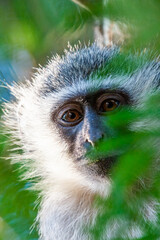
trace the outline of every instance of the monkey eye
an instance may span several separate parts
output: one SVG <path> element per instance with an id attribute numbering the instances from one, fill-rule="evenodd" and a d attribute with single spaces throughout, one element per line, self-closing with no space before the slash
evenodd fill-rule
<path id="1" fill-rule="evenodd" d="M 99 110 L 101 111 L 99 112 L 107 112 L 115 110 L 119 105 L 120 103 L 118 100 L 110 99 L 103 101 L 101 105 Z"/>
<path id="2" fill-rule="evenodd" d="M 116 110 L 119 106 L 124 104 L 125 102 L 125 100 L 121 95 L 117 94 L 104 94 L 98 98 L 97 102 L 98 112 L 101 114 L 109 112 Z"/>
<path id="3" fill-rule="evenodd" d="M 72 126 L 76 125 L 82 120 L 83 116 L 82 110 L 80 106 L 77 104 L 69 104 L 65 106 L 60 110 L 60 112 L 58 114 L 58 121 L 61 125 L 66 126 Z"/>
<path id="4" fill-rule="evenodd" d="M 69 110 L 64 113 L 62 117 L 62 120 L 66 122 L 75 122 L 82 118 L 82 117 L 81 113 L 74 109 L 73 110 Z"/>

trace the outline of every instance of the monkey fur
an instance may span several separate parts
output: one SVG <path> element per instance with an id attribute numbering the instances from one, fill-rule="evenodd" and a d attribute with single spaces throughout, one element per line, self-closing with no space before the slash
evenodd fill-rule
<path id="1" fill-rule="evenodd" d="M 106 72 L 105 68 L 114 58 L 120 54 L 119 50 L 114 47 L 106 48 L 99 48 L 96 43 L 88 47 L 71 47 L 62 57 L 58 56 L 52 58 L 45 67 L 39 68 L 37 72 L 29 82 L 29 80 L 24 83 L 19 83 L 9 87 L 14 97 L 13 101 L 4 104 L 4 118 L 3 122 L 7 130 L 11 135 L 13 139 L 13 143 L 18 145 L 22 151 L 12 155 L 13 163 L 19 162 L 27 169 L 23 178 L 30 179 L 34 178 L 39 180 L 35 184 L 35 189 L 40 190 L 41 200 L 39 212 L 37 218 L 39 225 L 39 240 L 88 240 L 92 238 L 83 231 L 83 227 L 89 224 L 93 224 L 96 216 L 96 209 L 93 209 L 92 205 L 96 195 L 107 196 L 110 190 L 111 182 L 109 178 L 103 174 L 102 166 L 94 164 L 93 167 L 88 167 L 86 154 L 88 147 L 93 147 L 97 141 L 104 137 L 107 131 L 101 123 L 100 117 L 95 113 L 94 104 L 94 100 L 100 95 L 110 92 L 122 95 L 127 103 L 140 101 L 148 93 L 159 90 L 159 80 L 160 72 L 159 63 L 151 62 L 138 67 L 133 73 L 119 74 L 109 73 L 110 69 Z M 60 109 L 66 104 L 75 104 L 77 101 L 84 106 L 85 110 L 83 119 L 74 126 L 69 126 L 61 123 L 63 120 Z M 135 227 L 126 235 L 128 239 L 137 238 L 142 235 L 139 228 Z M 106 229 L 105 240 L 114 238 L 114 229 L 118 227 L 117 223 L 109 229 Z M 101 69 L 102 77 L 97 73 Z M 119 69 L 123 66 L 123 62 L 119 65 Z M 153 208 L 150 212 L 154 212 Z"/>

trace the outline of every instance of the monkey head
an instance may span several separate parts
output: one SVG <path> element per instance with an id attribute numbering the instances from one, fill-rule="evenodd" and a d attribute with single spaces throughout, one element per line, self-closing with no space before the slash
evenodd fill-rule
<path id="1" fill-rule="evenodd" d="M 138 102 L 147 93 L 152 89 L 157 88 L 157 73 L 159 68 L 159 64 L 138 62 L 132 56 L 122 57 L 118 49 L 113 47 L 109 48 L 101 48 L 94 44 L 92 46 L 83 48 L 72 48 L 62 57 L 56 57 L 50 60 L 48 64 L 44 67 L 39 69 L 31 81 L 13 86 L 11 90 L 15 98 L 13 102 L 6 104 L 5 121 L 17 143 L 21 146 L 22 153 L 16 156 L 14 161 L 19 161 L 28 168 L 27 177 L 40 177 L 44 179 L 59 179 L 59 181 L 72 178 L 82 179 L 89 182 L 95 181 L 100 182 L 106 181 L 109 177 L 110 170 L 117 157 L 116 155 L 108 156 L 98 156 L 95 162 L 91 163 L 87 153 L 96 147 L 97 142 L 102 141 L 113 136 L 113 132 L 107 124 L 107 116 L 119 110 L 123 106 Z M 131 63 L 134 63 L 134 68 L 130 73 Z M 124 65 L 127 65 L 127 70 L 123 73 Z"/>

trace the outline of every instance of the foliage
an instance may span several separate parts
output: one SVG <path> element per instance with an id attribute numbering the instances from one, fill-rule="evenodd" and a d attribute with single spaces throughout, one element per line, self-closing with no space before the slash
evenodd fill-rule
<path id="1" fill-rule="evenodd" d="M 143 238 L 140 237 L 135 239 L 157 239 L 160 235 L 159 224 L 160 220 L 159 215 L 159 202 L 160 194 L 159 183 L 160 179 L 159 166 L 157 166 L 157 157 L 159 158 L 160 125 L 159 121 L 160 115 L 160 94 L 158 93 L 147 99 L 144 106 L 136 109 L 134 108 L 124 108 L 112 115 L 107 116 L 107 125 L 114 129 L 114 135 L 101 143 L 90 153 L 93 160 L 101 153 L 102 155 L 106 156 L 119 155 L 118 160 L 112 171 L 111 175 L 113 183 L 113 187 L 109 198 L 97 198 L 96 205 L 102 209 L 96 220 L 95 226 L 90 229 L 94 240 L 103 239 L 103 233 L 105 230 L 106 226 L 110 226 L 111 222 L 122 219 L 124 223 L 119 227 L 116 228 L 115 235 L 112 239 L 122 239 L 122 233 L 125 233 L 126 229 L 130 229 L 133 225 L 137 224 L 143 231 Z M 152 222 L 152 215 L 144 221 L 144 215 L 142 209 L 145 209 L 144 203 L 153 204 L 155 209 L 157 212 L 157 222 Z M 146 208 L 150 208 L 148 204 Z"/>
<path id="2" fill-rule="evenodd" d="M 51 51 L 55 53 L 62 53 L 64 49 L 67 45 L 69 40 L 72 44 L 80 40 L 86 39 L 87 42 L 90 38 L 91 32 L 88 27 L 88 29 L 80 29 L 79 27 L 83 25 L 84 21 L 83 15 L 88 15 L 88 12 L 84 11 L 79 12 L 79 7 L 75 4 L 68 0 L 59 0 L 61 1 L 53 0 L 33 0 L 35 1 L 27 0 L 22 1 L 20 0 L 14 0 L 10 2 L 8 1 L 1 3 L 0 10 L 0 52 L 1 58 L 10 58 L 15 57 L 17 51 L 21 49 L 26 50 L 38 61 L 38 63 L 46 61 L 46 56 L 51 55 Z"/>
<path id="3" fill-rule="evenodd" d="M 111 76 L 131 76 L 131 74 L 135 72 L 147 63 L 147 59 L 148 61 L 150 58 L 150 56 L 146 53 L 142 55 L 143 54 L 134 54 L 134 55 L 128 52 L 127 53 L 121 52 L 118 51 L 118 48 L 117 50 L 117 54 L 110 59 L 109 64 L 108 62 L 103 66 L 101 68 L 94 72 L 94 74 L 96 77 L 96 79 L 101 79 Z"/>

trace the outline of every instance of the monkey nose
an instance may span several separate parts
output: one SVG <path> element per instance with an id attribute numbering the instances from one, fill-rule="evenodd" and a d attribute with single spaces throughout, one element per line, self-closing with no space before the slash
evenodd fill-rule
<path id="1" fill-rule="evenodd" d="M 98 134 L 88 136 L 86 139 L 86 146 L 91 147 L 91 146 L 94 147 L 97 145 L 98 141 L 102 140 L 104 138 L 104 134 L 102 133 L 96 133 Z"/>

